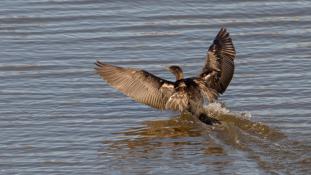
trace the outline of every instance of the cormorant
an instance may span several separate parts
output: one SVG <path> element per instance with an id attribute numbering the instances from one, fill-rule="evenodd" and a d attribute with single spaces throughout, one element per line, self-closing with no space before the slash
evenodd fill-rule
<path id="1" fill-rule="evenodd" d="M 219 94 L 224 93 L 233 76 L 234 70 L 234 60 L 236 53 L 231 38 L 225 28 L 221 28 L 208 50 L 205 64 L 201 72 L 197 77 L 185 78 L 182 69 L 178 66 L 171 66 L 167 69 L 176 77 L 176 82 L 169 81 L 156 76 L 144 70 L 120 67 L 104 63 L 98 61 L 94 64 L 98 66 L 95 68 L 97 72 L 108 84 L 117 89 L 126 95 L 141 103 L 151 106 L 151 107 L 163 110 L 167 109 L 182 112 L 188 112 L 197 117 L 203 122 L 208 124 L 219 123 L 218 120 L 208 117 L 204 112 L 203 104 L 205 98 L 210 102 L 217 100 Z"/>

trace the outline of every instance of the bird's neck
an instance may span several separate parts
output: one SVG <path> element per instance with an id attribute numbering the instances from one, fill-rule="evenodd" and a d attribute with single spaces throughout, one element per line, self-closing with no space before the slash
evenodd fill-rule
<path id="1" fill-rule="evenodd" d="M 174 73 L 175 77 L 176 75 L 176 80 L 179 80 L 184 79 L 184 75 L 182 71 L 177 71 L 175 72 Z"/>
<path id="2" fill-rule="evenodd" d="M 183 69 L 182 71 L 181 67 L 177 66 L 171 66 L 169 67 L 168 68 L 168 69 L 171 73 L 175 75 L 177 81 L 183 79 L 184 79 Z"/>

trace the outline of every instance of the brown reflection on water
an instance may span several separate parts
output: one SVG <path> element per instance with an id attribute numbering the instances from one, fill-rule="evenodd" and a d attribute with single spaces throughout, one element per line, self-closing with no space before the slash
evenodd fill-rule
<path id="1" fill-rule="evenodd" d="M 223 168 L 222 167 L 231 165 L 233 160 L 226 158 L 227 154 L 223 146 L 213 141 L 206 132 L 206 130 L 209 132 L 214 128 L 211 128 L 203 130 L 190 115 L 182 115 L 166 120 L 148 121 L 144 122 L 144 126 L 139 128 L 132 128 L 122 132 L 114 134 L 121 136 L 117 138 L 118 140 L 103 142 L 104 146 L 99 152 L 99 153 L 103 159 L 107 159 L 109 157 L 114 157 L 104 164 L 113 172 L 124 174 L 130 173 L 137 174 L 150 174 L 150 172 L 162 172 L 162 168 L 169 167 L 178 169 L 183 168 L 184 170 L 188 166 L 190 168 L 183 173 L 190 174 L 193 172 L 187 172 L 192 169 L 196 172 L 205 172 L 206 167 L 210 166 L 218 170 L 209 170 L 212 171 L 221 172 Z M 214 157 L 221 157 L 218 159 L 214 159 Z M 186 164 L 182 167 L 177 167 L 184 164 Z"/>
<path id="2" fill-rule="evenodd" d="M 221 146 L 216 144 L 212 142 L 208 139 L 202 139 L 202 137 L 206 131 L 202 131 L 198 124 L 190 115 L 181 115 L 167 120 L 145 121 L 143 127 L 135 128 L 131 128 L 125 131 L 114 134 L 121 134 L 126 138 L 116 141 L 105 141 L 104 144 L 108 144 L 112 148 L 120 148 L 125 146 L 130 149 L 134 149 L 140 147 L 144 147 L 145 152 L 163 147 L 164 148 L 176 148 L 187 145 L 201 145 L 204 150 L 203 152 L 207 154 L 224 154 L 224 150 Z M 209 127 L 207 130 L 212 130 L 213 128 Z M 194 139 L 191 138 L 198 138 Z"/>
<path id="3" fill-rule="evenodd" d="M 194 137 L 199 136 L 201 135 L 201 131 L 197 128 L 195 123 L 189 115 L 183 115 L 179 117 L 175 117 L 171 119 L 167 120 L 148 121 L 144 122 L 145 126 L 146 127 L 135 129 L 130 129 L 124 132 L 121 132 L 125 135 L 138 135 L 146 137 L 159 137 L 163 138 L 166 137 L 170 138 L 183 137 Z"/>
<path id="4" fill-rule="evenodd" d="M 311 150 L 308 146 L 288 140 L 286 136 L 281 132 L 262 123 L 252 121 L 246 118 L 230 114 L 216 113 L 212 111 L 208 111 L 210 115 L 220 120 L 222 124 L 215 126 L 210 126 L 200 123 L 189 115 L 178 116 L 167 120 L 145 121 L 143 127 L 135 128 L 131 128 L 122 132 L 114 133 L 122 137 L 114 141 L 105 141 L 106 148 L 100 151 L 102 154 L 108 156 L 112 154 L 116 158 L 123 161 L 128 161 L 137 158 L 159 159 L 159 160 L 168 158 L 173 160 L 180 159 L 186 159 L 188 154 L 198 155 L 198 157 L 211 157 L 215 156 L 222 157 L 228 157 L 228 152 L 232 148 L 246 153 L 248 159 L 253 159 L 261 169 L 267 172 L 284 172 L 286 173 L 295 172 L 295 168 L 304 167 L 308 169 L 305 163 L 310 161 L 308 157 L 301 157 L 307 149 Z M 208 160 L 207 162 L 211 164 L 217 164 L 219 168 L 230 165 L 234 160 L 226 159 L 219 160 Z M 182 153 L 186 150 L 190 150 L 188 153 Z M 288 164 L 291 164 L 290 169 L 288 169 Z"/>

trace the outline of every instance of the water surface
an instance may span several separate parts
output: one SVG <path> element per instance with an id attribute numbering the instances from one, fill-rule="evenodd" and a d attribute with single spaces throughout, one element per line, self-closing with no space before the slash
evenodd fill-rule
<path id="1" fill-rule="evenodd" d="M 51 1 L 47 0 L 9 1 L 0 1 L 0 99 L 0 174 L 204 174 L 311 174 L 311 108 L 311 49 L 311 17 L 309 1 L 208 1 L 139 1 L 59 0 Z M 165 66 L 173 64 L 181 65 L 188 76 L 197 75 L 202 66 L 207 49 L 221 27 L 227 27 L 233 39 L 237 52 L 235 76 L 229 87 L 220 100 L 226 107 L 215 104 L 208 106 L 208 112 L 224 121 L 221 126 L 209 127 L 195 123 L 190 116 L 179 116 L 175 113 L 158 111 L 132 101 L 107 85 L 94 72 L 94 61 L 99 60 L 122 66 L 142 68 L 164 78 L 173 80 L 173 76 L 164 70 Z"/>

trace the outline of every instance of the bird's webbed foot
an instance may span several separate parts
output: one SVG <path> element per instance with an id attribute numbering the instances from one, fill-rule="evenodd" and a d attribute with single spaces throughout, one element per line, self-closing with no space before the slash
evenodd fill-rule
<path id="1" fill-rule="evenodd" d="M 214 118 L 212 118 L 207 115 L 203 113 L 199 115 L 198 119 L 202 122 L 208 125 L 220 124 L 222 123 L 218 120 Z"/>

